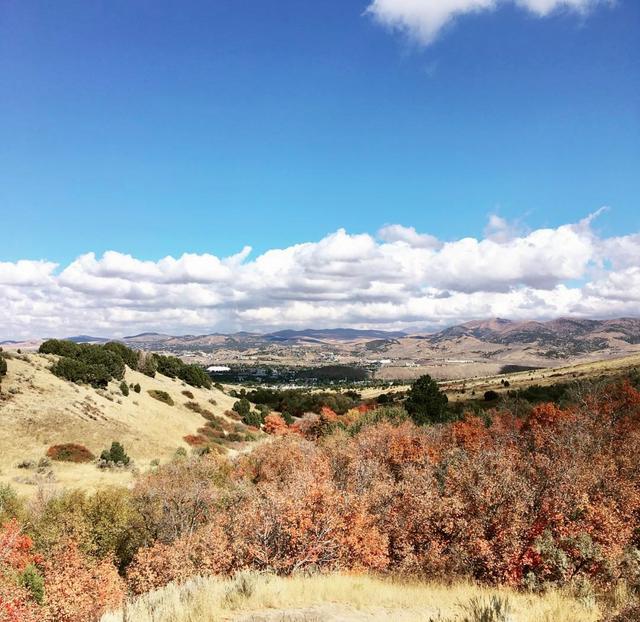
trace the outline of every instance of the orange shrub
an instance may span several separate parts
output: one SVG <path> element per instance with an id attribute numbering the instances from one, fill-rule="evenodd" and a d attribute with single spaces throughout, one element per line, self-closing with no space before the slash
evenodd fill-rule
<path id="1" fill-rule="evenodd" d="M 232 566 L 231 548 L 224 530 L 214 524 L 203 527 L 194 534 L 187 535 L 168 545 L 160 542 L 139 551 L 127 573 L 127 580 L 130 588 L 134 593 L 139 594 L 161 587 L 173 581 L 183 581 L 197 574 L 221 574 L 229 571 Z"/>
<path id="2" fill-rule="evenodd" d="M 107 611 L 119 608 L 122 604 L 124 596 L 124 584 L 111 559 L 97 561 L 82 555 L 75 542 L 71 541 L 58 546 L 44 564 L 46 592 L 45 615 L 42 619 L 48 622 L 63 622 L 96 621 Z"/>

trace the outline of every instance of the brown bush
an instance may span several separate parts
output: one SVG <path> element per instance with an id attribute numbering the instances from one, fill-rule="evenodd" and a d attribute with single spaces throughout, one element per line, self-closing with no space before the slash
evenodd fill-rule
<path id="1" fill-rule="evenodd" d="M 53 460 L 78 463 L 85 463 L 90 462 L 96 458 L 85 446 L 73 443 L 50 446 L 45 455 Z"/>

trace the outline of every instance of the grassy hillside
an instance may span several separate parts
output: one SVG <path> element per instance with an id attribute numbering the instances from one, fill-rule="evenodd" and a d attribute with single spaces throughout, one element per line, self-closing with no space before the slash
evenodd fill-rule
<path id="1" fill-rule="evenodd" d="M 50 355 L 28 354 L 7 359 L 7 373 L 2 382 L 0 397 L 0 483 L 8 483 L 21 492 L 32 493 L 38 483 L 94 489 L 104 484 L 125 484 L 132 480 L 132 470 L 114 469 L 99 470 L 93 463 L 83 464 L 53 462 L 39 473 L 37 468 L 19 468 L 19 464 L 38 463 L 50 446 L 65 443 L 75 443 L 85 446 L 97 456 L 114 441 L 121 442 L 138 469 L 145 470 L 153 460 L 165 461 L 171 458 L 179 446 L 190 450 L 183 437 L 194 434 L 205 422 L 202 416 L 185 405 L 194 401 L 215 414 L 228 420 L 224 414 L 236 400 L 215 389 L 210 390 L 191 387 L 178 380 L 156 374 L 154 379 L 127 368 L 124 381 L 128 384 L 141 384 L 140 394 L 130 390 L 128 397 L 122 394 L 119 381 L 112 381 L 105 390 L 75 384 L 57 377 L 48 370 L 56 358 Z M 170 406 L 152 397 L 149 391 L 164 391 L 170 395 L 175 405 Z M 188 389 L 194 398 L 182 395 Z"/>

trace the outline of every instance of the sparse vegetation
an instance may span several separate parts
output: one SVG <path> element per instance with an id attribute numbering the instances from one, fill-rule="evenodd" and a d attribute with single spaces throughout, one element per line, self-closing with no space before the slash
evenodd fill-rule
<path id="1" fill-rule="evenodd" d="M 494 622 L 502 618 L 475 618 L 468 610 L 470 602 L 491 603 L 494 599 L 501 602 L 508 598 L 513 622 L 596 622 L 600 616 L 598 610 L 584 605 L 569 596 L 553 591 L 543 595 L 520 594 L 509 590 L 493 590 L 466 583 L 443 584 L 424 582 L 407 582 L 370 576 L 339 574 L 321 574 L 286 577 L 244 572 L 230 578 L 218 577 L 195 577 L 185 582 L 173 583 L 158 591 L 134 600 L 127 605 L 127 616 L 137 622 L 189 622 L 195 619 L 203 620 L 240 619 L 250 621 L 272 620 L 292 622 L 317 622 L 328 619 L 349 621 L 363 619 L 411 622 Z M 124 622 L 123 613 L 106 614 L 101 622 Z M 631 622 L 631 618 L 619 622 Z"/>
<path id="2" fill-rule="evenodd" d="M 174 401 L 168 392 L 161 390 L 157 390 L 149 390 L 148 393 L 151 397 L 170 406 L 174 406 Z"/>

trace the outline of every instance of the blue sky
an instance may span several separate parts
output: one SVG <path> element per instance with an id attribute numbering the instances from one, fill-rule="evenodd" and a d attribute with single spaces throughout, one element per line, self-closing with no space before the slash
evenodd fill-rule
<path id="1" fill-rule="evenodd" d="M 60 0 L 56 2 L 0 1 L 0 316 L 0 339 L 85 333 L 117 336 L 151 329 L 175 333 L 341 326 L 418 329 L 495 316 L 519 319 L 637 315 L 640 304 L 640 4 L 634 0 L 331 0 L 313 3 L 290 0 Z"/>
<path id="2" fill-rule="evenodd" d="M 231 0 L 172 2 L 149 0 L 36 2 L 23 0 L 0 4 L 0 195 L 3 260 L 44 259 L 65 263 L 88 251 L 118 250 L 148 260 L 190 251 L 228 255 L 250 243 L 256 252 L 319 238 L 343 226 L 350 232 L 375 231 L 385 223 L 401 223 L 446 239 L 480 235 L 490 212 L 525 221 L 533 228 L 573 222 L 605 204 L 613 209 L 598 225 L 609 235 L 639 230 L 637 199 L 640 188 L 640 4 L 631 0 L 598 6 L 586 16 L 562 10 L 542 19 L 510 4 L 492 12 L 465 15 L 443 30 L 431 45 L 424 46 L 364 15 L 368 1 Z"/>

